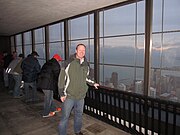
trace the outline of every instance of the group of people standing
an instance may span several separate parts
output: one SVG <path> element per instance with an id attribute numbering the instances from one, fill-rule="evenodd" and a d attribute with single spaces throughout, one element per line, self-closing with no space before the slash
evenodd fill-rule
<path id="1" fill-rule="evenodd" d="M 19 87 L 21 84 L 22 76 L 22 72 L 21 68 L 20 68 L 23 57 L 23 55 L 21 54 L 17 55 L 17 52 L 14 51 L 11 56 L 11 54 L 5 54 L 4 61 L 4 83 L 7 88 L 8 88 L 10 94 L 11 92 L 14 98 L 20 98 L 22 94 L 20 91 Z"/>
<path id="2" fill-rule="evenodd" d="M 76 135 L 84 135 L 81 131 L 82 125 L 82 118 L 84 106 L 84 100 L 86 93 L 88 89 L 88 85 L 94 86 L 97 90 L 99 85 L 93 81 L 90 75 L 90 67 L 88 62 L 85 56 L 86 50 L 86 46 L 83 44 L 78 44 L 76 47 L 75 53 L 69 57 L 69 59 L 62 61 L 62 59 L 57 53 L 41 67 L 37 59 L 38 53 L 34 51 L 28 56 L 24 59 L 23 59 L 18 62 L 22 71 L 22 80 L 24 81 L 25 99 L 28 102 L 37 100 L 37 95 L 36 91 L 37 87 L 41 88 L 44 94 L 44 106 L 43 117 L 49 117 L 54 116 L 56 112 L 62 111 L 62 113 L 58 127 L 59 131 L 59 135 L 67 135 L 67 128 L 68 120 L 72 110 L 74 111 L 74 131 Z M 62 108 L 57 107 L 53 100 L 54 90 L 58 90 L 59 95 L 62 102 Z M 14 75 L 14 79 L 18 80 L 16 75 Z M 20 87 L 19 83 L 17 87 Z M 32 93 L 32 96 L 29 94 Z"/>
<path id="3" fill-rule="evenodd" d="M 17 52 L 13 52 L 13 59 L 9 64 L 6 69 L 4 73 L 4 83 L 7 88 L 8 86 L 9 92 L 9 93 L 13 93 L 13 98 L 20 98 L 24 96 L 25 96 L 25 102 L 31 102 L 36 101 L 38 100 L 37 96 L 36 81 L 39 71 L 40 73 L 41 67 L 36 57 L 38 56 L 38 52 L 34 51 L 30 54 L 25 58 L 24 59 L 23 54 L 19 54 L 17 57 Z M 22 82 L 24 82 L 24 92 L 21 90 L 22 86 Z"/>

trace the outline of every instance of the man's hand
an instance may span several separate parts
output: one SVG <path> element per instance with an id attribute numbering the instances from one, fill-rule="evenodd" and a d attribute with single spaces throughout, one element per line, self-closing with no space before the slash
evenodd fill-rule
<path id="1" fill-rule="evenodd" d="M 66 96 L 63 96 L 61 97 L 60 98 L 63 103 L 66 99 Z"/>
<path id="2" fill-rule="evenodd" d="M 95 89 L 98 89 L 99 84 L 95 83 L 94 85 Z"/>

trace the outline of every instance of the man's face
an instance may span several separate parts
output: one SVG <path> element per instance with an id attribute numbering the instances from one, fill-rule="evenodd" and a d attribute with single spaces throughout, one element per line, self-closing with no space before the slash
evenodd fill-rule
<path id="1" fill-rule="evenodd" d="M 17 58 L 17 52 L 13 52 L 13 58 Z"/>
<path id="2" fill-rule="evenodd" d="M 80 59 L 84 58 L 86 50 L 86 49 L 83 45 L 79 45 L 77 49 L 76 50 L 76 56 L 79 60 Z"/>
<path id="3" fill-rule="evenodd" d="M 34 54 L 34 58 L 37 58 L 39 56 L 35 55 Z"/>

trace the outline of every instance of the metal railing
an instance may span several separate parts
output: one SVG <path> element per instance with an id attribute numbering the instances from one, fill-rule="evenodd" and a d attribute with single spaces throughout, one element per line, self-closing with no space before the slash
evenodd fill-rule
<path id="1" fill-rule="evenodd" d="M 84 112 L 89 115 L 92 116 L 109 124 L 132 134 L 143 135 L 180 135 L 180 103 L 175 103 L 175 102 L 152 98 L 137 94 L 124 91 L 112 90 L 107 90 L 109 88 L 101 87 L 97 90 L 90 86 L 87 95 L 85 99 L 85 103 Z"/>

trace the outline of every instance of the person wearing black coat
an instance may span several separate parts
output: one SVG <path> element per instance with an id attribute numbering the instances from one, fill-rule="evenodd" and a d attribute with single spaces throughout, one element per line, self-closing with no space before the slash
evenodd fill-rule
<path id="1" fill-rule="evenodd" d="M 38 101 L 37 90 L 36 82 L 38 77 L 38 75 L 41 69 L 41 67 L 37 59 L 37 56 L 39 56 L 37 52 L 35 51 L 34 51 L 24 59 L 21 64 L 22 74 L 22 79 L 24 82 L 25 98 L 25 102 L 33 102 Z"/>
<path id="2" fill-rule="evenodd" d="M 44 94 L 44 106 L 43 117 L 50 117 L 55 115 L 55 112 L 58 112 L 62 109 L 60 108 L 56 108 L 56 106 L 54 102 L 53 95 L 54 95 L 54 91 L 58 89 L 58 79 L 60 71 L 60 63 L 58 62 L 62 61 L 62 58 L 57 54 L 55 54 L 52 59 L 51 59 L 45 63 L 42 67 L 40 74 L 38 78 L 38 87 L 41 88 Z"/>

